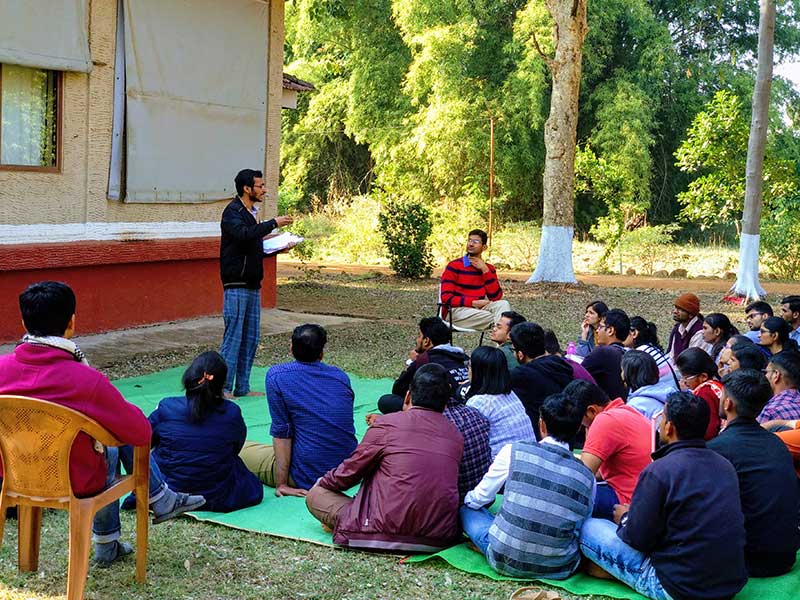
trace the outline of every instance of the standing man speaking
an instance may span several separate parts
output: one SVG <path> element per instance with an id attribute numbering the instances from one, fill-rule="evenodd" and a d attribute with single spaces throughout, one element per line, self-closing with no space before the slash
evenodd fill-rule
<path id="1" fill-rule="evenodd" d="M 221 220 L 220 268 L 224 294 L 223 310 L 224 334 L 220 352 L 228 367 L 224 391 L 226 398 L 264 395 L 263 392 L 250 392 L 249 379 L 260 335 L 260 290 L 263 277 L 263 238 L 274 229 L 292 223 L 292 217 L 282 215 L 259 224 L 256 218 L 257 204 L 263 201 L 265 194 L 262 171 L 243 168 L 235 177 L 236 197 L 224 209 Z"/>

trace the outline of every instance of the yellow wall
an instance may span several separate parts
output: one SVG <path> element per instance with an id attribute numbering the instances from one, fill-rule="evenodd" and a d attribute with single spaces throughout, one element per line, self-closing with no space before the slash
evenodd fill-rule
<path id="1" fill-rule="evenodd" d="M 65 73 L 63 89 L 62 169 L 60 173 L 45 173 L 14 171 L 0 171 L 0 224 L 15 225 L 108 222 L 210 221 L 216 221 L 228 200 L 207 204 L 128 204 L 106 199 L 112 136 L 114 65 L 117 0 L 90 0 L 90 46 L 94 67 L 90 74 Z M 269 85 L 268 92 L 267 163 L 264 169 L 268 195 L 262 215 L 269 217 L 275 214 L 279 173 L 280 111 L 281 106 L 284 22 L 283 0 L 273 0 L 270 4 Z"/>

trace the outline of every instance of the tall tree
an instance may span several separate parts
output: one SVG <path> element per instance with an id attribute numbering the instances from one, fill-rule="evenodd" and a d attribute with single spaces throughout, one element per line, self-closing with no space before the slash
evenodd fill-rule
<path id="1" fill-rule="evenodd" d="M 747 299 L 764 297 L 765 291 L 759 283 L 758 271 L 763 181 L 763 167 L 768 125 L 770 96 L 773 66 L 773 51 L 776 13 L 774 0 L 759 0 L 760 8 L 758 46 L 758 68 L 752 103 L 752 115 L 747 154 L 745 196 L 740 243 L 739 263 L 736 282 L 731 289 L 732 293 Z"/>
<path id="2" fill-rule="evenodd" d="M 553 40 L 555 51 L 553 58 L 545 57 L 552 77 L 552 90 L 549 116 L 545 124 L 545 145 L 546 151 L 543 181 L 543 223 L 538 262 L 535 270 L 528 281 L 576 282 L 572 262 L 572 247 L 574 228 L 574 181 L 578 109 L 582 64 L 582 46 L 588 30 L 587 17 L 587 0 L 546 0 L 545 4 L 554 22 Z"/>

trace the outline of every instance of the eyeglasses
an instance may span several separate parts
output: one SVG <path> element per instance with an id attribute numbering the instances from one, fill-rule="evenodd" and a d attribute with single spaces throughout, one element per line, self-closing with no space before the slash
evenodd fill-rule
<path id="1" fill-rule="evenodd" d="M 604 330 L 608 328 L 608 327 L 604 322 L 600 322 L 596 327 L 597 330 L 603 329 Z"/>
<path id="2" fill-rule="evenodd" d="M 699 377 L 700 374 L 689 375 L 685 375 L 681 374 L 680 376 L 680 380 L 688 382 L 689 381 L 694 378 Z"/>
<path id="3" fill-rule="evenodd" d="M 772 373 L 776 373 L 780 372 L 776 369 L 768 367 L 765 371 L 765 375 L 769 376 Z"/>

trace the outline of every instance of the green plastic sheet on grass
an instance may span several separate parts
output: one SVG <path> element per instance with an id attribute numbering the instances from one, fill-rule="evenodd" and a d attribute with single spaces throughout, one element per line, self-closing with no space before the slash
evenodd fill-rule
<path id="1" fill-rule="evenodd" d="M 276 498 L 272 488 L 264 487 L 264 499 L 260 505 L 226 514 L 199 511 L 189 514 L 196 519 L 238 529 L 309 542 L 332 547 L 332 538 L 308 512 L 303 498 L 288 497 Z M 165 396 L 182 395 L 180 381 L 184 368 L 174 368 L 154 374 L 118 380 L 114 383 L 127 400 L 139 406 L 147 416 Z M 465 543 L 433 554 L 413 556 L 404 561 L 410 564 L 417 564 L 433 559 L 441 559 L 461 571 L 498 580 L 516 580 L 500 575 L 491 569 L 484 558 Z M 540 580 L 576 595 L 595 595 L 626 600 L 639 600 L 645 598 L 619 582 L 595 579 L 580 573 L 564 581 Z M 800 587 L 800 561 L 790 573 L 781 577 L 765 579 L 751 579 L 736 600 L 786 599 L 795 597 Z M 392 379 L 365 379 L 350 375 L 351 383 L 355 393 L 355 417 L 356 435 L 360 439 L 367 428 L 363 417 L 369 412 L 375 412 L 377 398 L 391 390 Z M 265 396 L 237 399 L 248 427 L 248 439 L 270 443 L 269 427 L 270 419 Z M 266 368 L 254 368 L 251 379 L 253 389 L 263 391 Z"/>
<path id="2" fill-rule="evenodd" d="M 433 554 L 413 556 L 405 559 L 406 563 L 420 563 L 433 559 L 442 559 L 453 567 L 468 573 L 484 576 L 497 581 L 514 581 L 529 582 L 534 580 L 518 579 L 501 575 L 491 569 L 483 556 L 473 550 L 465 543 Z M 615 581 L 597 579 L 584 574 L 576 574 L 566 580 L 560 581 L 544 579 L 538 580 L 576 595 L 596 595 L 627 600 L 646 600 L 646 598 L 625 585 Z M 800 588 L 800 562 L 798 562 L 790 573 L 780 577 L 757 579 L 750 579 L 744 589 L 736 596 L 736 600 L 773 600 L 795 598 Z"/>
<path id="3" fill-rule="evenodd" d="M 264 499 L 259 505 L 229 513 L 220 513 L 197 511 L 188 514 L 196 519 L 238 529 L 304 541 L 333 547 L 331 534 L 325 532 L 318 521 L 307 511 L 303 497 L 275 497 L 273 488 L 264 486 Z M 164 397 L 182 395 L 181 382 L 184 367 L 179 367 L 144 376 L 121 379 L 113 382 L 125 398 L 142 409 L 145 415 L 149 415 Z M 355 393 L 354 409 L 356 436 L 360 439 L 366 430 L 365 415 L 369 412 L 377 412 L 377 398 L 391 390 L 393 381 L 389 379 L 365 379 L 350 375 L 351 383 Z M 269 433 L 270 417 L 265 396 L 236 399 L 248 427 L 248 440 L 272 443 Z M 254 368 L 251 377 L 251 389 L 263 391 L 266 368 Z"/>

